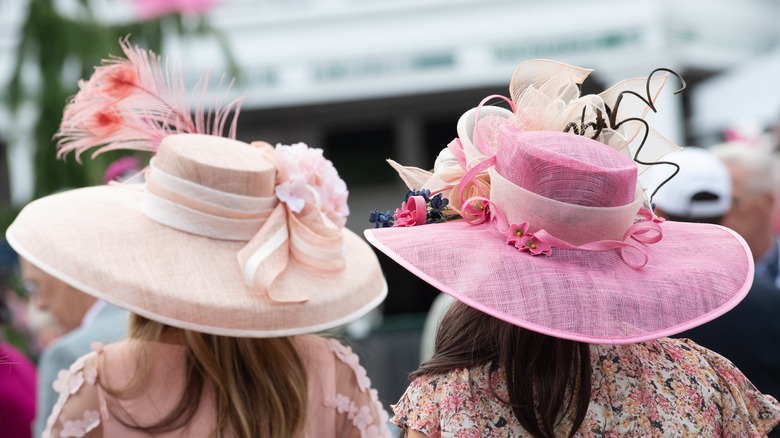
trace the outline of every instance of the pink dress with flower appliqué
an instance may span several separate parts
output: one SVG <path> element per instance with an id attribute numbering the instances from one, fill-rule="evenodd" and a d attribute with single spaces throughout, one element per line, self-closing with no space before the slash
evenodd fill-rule
<path id="1" fill-rule="evenodd" d="M 76 437 L 144 437 L 148 435 L 125 426 L 116 418 L 117 412 L 124 419 L 130 418 L 139 424 L 152 424 L 171 411 L 180 398 L 185 384 L 185 348 L 179 345 L 131 340 L 127 340 L 103 347 L 99 344 L 94 346 L 95 351 L 79 359 L 67 370 L 62 370 L 53 387 L 61 394 L 49 418 L 43 438 Z M 308 403 L 306 437 L 389 437 L 388 416 L 378 400 L 378 396 L 357 357 L 349 348 L 336 340 L 310 335 L 293 338 L 308 372 Z M 217 424 L 213 387 L 206 384 L 196 413 L 190 423 L 172 432 L 154 435 L 162 438 L 185 437 L 211 437 Z M 97 382 L 98 375 L 104 387 L 121 389 L 129 383 L 136 370 L 137 357 L 143 350 L 153 364 L 143 393 L 132 399 L 118 399 L 105 392 Z"/>

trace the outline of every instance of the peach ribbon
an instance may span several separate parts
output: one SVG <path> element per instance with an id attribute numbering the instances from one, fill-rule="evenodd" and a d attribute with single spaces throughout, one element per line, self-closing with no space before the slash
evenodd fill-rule
<path id="1" fill-rule="evenodd" d="M 307 205 L 298 213 L 292 212 L 274 196 L 264 197 L 254 197 L 225 192 L 201 185 L 167 173 L 156 167 L 153 159 L 149 166 L 141 212 L 150 219 L 165 226 L 199 236 L 221 240 L 248 242 L 236 255 L 247 286 L 267 294 L 270 299 L 277 302 L 304 302 L 308 300 L 306 291 L 280 290 L 271 286 L 291 267 L 291 262 L 316 272 L 341 270 L 345 267 L 342 231 L 313 205 Z"/>

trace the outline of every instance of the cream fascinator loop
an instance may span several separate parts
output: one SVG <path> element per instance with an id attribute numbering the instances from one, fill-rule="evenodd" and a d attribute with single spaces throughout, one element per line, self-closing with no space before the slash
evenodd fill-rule
<path id="1" fill-rule="evenodd" d="M 654 103 L 668 79 L 668 74 L 646 77 L 632 78 L 621 81 L 597 95 L 580 96 L 579 87 L 593 70 L 581 68 L 549 60 L 532 60 L 521 63 L 517 68 L 510 83 L 510 94 L 517 110 L 512 124 L 524 131 L 548 131 L 569 132 L 590 137 L 622 152 L 637 162 L 639 176 L 645 172 L 649 163 L 661 162 L 664 155 L 681 149 L 650 126 L 641 122 L 650 110 L 655 111 Z"/>
<path id="2" fill-rule="evenodd" d="M 681 149 L 643 121 L 668 79 L 668 74 L 623 80 L 601 93 L 581 96 L 579 87 L 593 70 L 548 60 L 532 60 L 521 63 L 517 68 L 509 86 L 513 111 L 493 106 L 484 106 L 486 99 L 479 106 L 464 113 L 457 125 L 458 137 L 441 151 L 432 171 L 402 165 L 391 160 L 387 160 L 411 190 L 427 189 L 434 193 L 443 193 L 450 201 L 451 208 L 460 214 L 460 204 L 470 196 L 462 197 L 452 189 L 459 186 L 464 175 L 475 166 L 490 157 L 485 150 L 494 152 L 498 129 L 505 123 L 523 131 L 543 131 L 570 132 L 592 138 L 621 152 L 636 161 L 640 177 L 652 163 L 662 163 L 665 155 Z M 481 196 L 490 186 L 490 178 L 486 169 L 464 183 L 466 195 Z M 643 201 L 649 206 L 649 198 Z"/>
<path id="3" fill-rule="evenodd" d="M 409 166 L 403 166 L 392 160 L 386 160 L 399 174 L 411 191 L 423 188 L 429 190 L 433 193 L 442 193 L 450 202 L 449 206 L 459 213 L 463 202 L 470 197 L 488 193 L 490 186 L 490 178 L 486 170 L 479 171 L 465 188 L 462 200 L 459 185 L 466 173 L 495 154 L 495 139 L 500 126 L 511 121 L 513 113 L 506 109 L 495 106 L 484 106 L 470 109 L 460 117 L 457 126 L 458 137 L 440 152 L 435 162 L 433 172 Z M 476 142 L 480 143 L 482 149 L 478 146 Z"/>

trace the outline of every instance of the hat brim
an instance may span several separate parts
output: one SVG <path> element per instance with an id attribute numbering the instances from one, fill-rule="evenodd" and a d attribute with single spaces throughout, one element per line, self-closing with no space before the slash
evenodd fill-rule
<path id="1" fill-rule="evenodd" d="M 731 230 L 718 225 L 662 222 L 663 238 L 659 243 L 643 246 L 649 262 L 642 268 L 632 268 L 622 260 L 619 250 L 591 251 L 554 249 L 551 256 L 535 256 L 504 243 L 506 239 L 490 224 L 472 226 L 459 219 L 450 222 L 410 227 L 383 228 L 366 230 L 365 235 L 370 243 L 411 272 L 440 290 L 469 306 L 512 324 L 554 337 L 596 344 L 621 344 L 639 342 L 679 333 L 714 319 L 736 306 L 748 292 L 753 280 L 754 264 L 745 240 Z"/>
<path id="2" fill-rule="evenodd" d="M 364 315 L 385 299 L 387 288 L 379 263 L 370 246 L 355 234 L 343 228 L 346 265 L 341 271 L 327 273 L 310 271 L 293 260 L 271 287 L 309 296 L 305 303 L 279 303 L 270 301 L 264 293 L 253 291 L 245 285 L 236 254 L 246 242 L 219 240 L 193 235 L 164 226 L 149 219 L 141 212 L 142 190 L 129 184 L 78 189 L 42 198 L 27 205 L 7 231 L 7 241 L 19 254 L 44 271 L 82 291 L 147 318 L 180 328 L 226 336 L 249 337 L 275 337 L 317 332 L 348 323 Z"/>

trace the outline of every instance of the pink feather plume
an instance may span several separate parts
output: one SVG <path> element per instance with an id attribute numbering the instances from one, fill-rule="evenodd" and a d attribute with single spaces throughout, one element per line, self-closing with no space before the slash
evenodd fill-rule
<path id="1" fill-rule="evenodd" d="M 208 73 L 204 74 L 193 90 L 196 100 L 193 105 L 188 98 L 181 67 L 149 51 L 130 45 L 128 38 L 120 39 L 120 45 L 126 57 L 106 59 L 97 67 L 88 81 L 79 81 L 79 92 L 66 105 L 60 127 L 56 135 L 59 158 L 74 151 L 78 162 L 83 152 L 96 147 L 92 157 L 109 150 L 122 149 L 154 151 L 165 136 L 176 133 L 196 133 L 214 135 L 222 135 L 232 112 L 228 138 L 235 138 L 237 120 L 243 97 L 236 98 L 226 104 L 220 105 L 222 99 L 232 86 L 233 81 L 207 105 L 206 100 Z"/>

